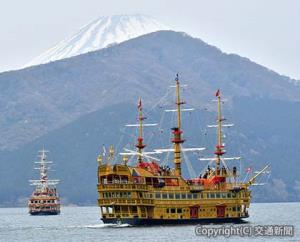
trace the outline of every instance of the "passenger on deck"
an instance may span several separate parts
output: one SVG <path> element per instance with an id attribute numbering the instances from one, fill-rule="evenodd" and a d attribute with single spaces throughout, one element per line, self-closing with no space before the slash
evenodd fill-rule
<path id="1" fill-rule="evenodd" d="M 233 167 L 233 176 L 236 176 L 237 170 L 237 168 L 235 167 Z"/>

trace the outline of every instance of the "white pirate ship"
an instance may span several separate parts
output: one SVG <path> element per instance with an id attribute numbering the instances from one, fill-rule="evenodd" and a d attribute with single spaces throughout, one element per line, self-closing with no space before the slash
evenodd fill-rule
<path id="1" fill-rule="evenodd" d="M 47 158 L 46 153 L 49 152 L 42 149 L 39 153 L 38 158 L 39 156 L 40 160 L 34 163 L 38 164 L 38 167 L 34 168 L 40 171 L 40 179 L 36 180 L 30 180 L 31 185 L 35 186 L 35 189 L 32 194 L 28 202 L 29 212 L 32 215 L 56 215 L 60 213 L 60 199 L 57 191 L 56 186 L 60 180 L 49 180 L 47 174 L 50 168 L 47 164 L 52 164 L 52 161 L 47 161 L 46 158 Z"/>
<path id="2" fill-rule="evenodd" d="M 231 124 L 225 124 L 221 111 L 222 100 L 220 91 L 216 92 L 218 117 L 216 124 L 208 127 L 217 128 L 217 143 L 215 147 L 214 157 L 200 159 L 209 161 L 212 166 L 207 166 L 205 173 L 201 176 L 188 179 L 183 178 L 181 170 L 182 153 L 186 151 L 200 151 L 205 148 L 182 148 L 184 141 L 181 123 L 181 115 L 183 102 L 180 97 L 180 83 L 177 75 L 176 80 L 176 106 L 177 120 L 176 127 L 172 128 L 173 138 L 173 149 L 157 149 L 152 152 L 144 152 L 143 127 L 148 125 L 143 123 L 142 104 L 140 100 L 138 107 L 138 125 L 131 125 L 140 127 L 136 147 L 137 151 L 128 150 L 124 153 L 120 153 L 123 157 L 122 161 L 116 164 L 111 162 L 115 152 L 111 146 L 109 161 L 105 163 L 102 156 L 98 155 L 98 204 L 101 210 L 103 223 L 127 223 L 132 225 L 173 224 L 211 222 L 238 222 L 249 216 L 248 210 L 251 198 L 250 187 L 258 176 L 267 170 L 268 165 L 247 181 L 239 182 L 237 178 L 238 174 L 237 168 L 228 166 L 225 161 L 239 159 L 239 157 L 224 157 L 225 149 L 222 138 L 222 128 Z M 151 155 L 164 153 L 162 152 L 172 152 L 174 165 L 172 169 L 159 165 L 157 159 Z M 128 156 L 137 156 L 137 161 L 135 165 L 128 165 Z M 145 160 L 150 158 L 150 162 Z"/>

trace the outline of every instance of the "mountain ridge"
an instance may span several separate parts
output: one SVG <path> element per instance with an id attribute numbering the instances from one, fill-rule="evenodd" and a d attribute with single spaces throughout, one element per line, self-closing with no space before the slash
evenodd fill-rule
<path id="1" fill-rule="evenodd" d="M 151 100 L 159 100 L 178 72 L 184 81 L 194 88 L 192 94 L 187 101 L 194 105 L 200 104 L 209 98 L 211 93 L 220 88 L 230 96 L 263 96 L 277 99 L 295 101 L 300 100 L 299 87 L 292 84 L 292 79 L 280 75 L 237 55 L 228 55 L 198 39 L 189 36 L 180 32 L 168 31 L 159 31 L 132 39 L 112 47 L 54 62 L 17 71 L 13 71 L 0 74 L 0 87 L 2 91 L 0 107 L 0 132 L 2 136 L 0 140 L 1 149 L 13 149 L 50 131 L 61 127 L 83 115 L 109 105 L 125 102 L 135 103 L 139 96 L 143 96 L 145 100 L 145 105 L 151 105 Z M 121 95 L 127 93 L 131 95 Z"/>

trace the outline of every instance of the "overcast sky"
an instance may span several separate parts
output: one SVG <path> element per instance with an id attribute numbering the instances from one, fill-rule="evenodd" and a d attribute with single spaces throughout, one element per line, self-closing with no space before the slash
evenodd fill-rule
<path id="1" fill-rule="evenodd" d="M 79 28 L 102 15 L 125 14 L 133 14 L 138 13 L 150 15 L 156 18 L 173 29 L 186 32 L 207 42 L 218 47 L 225 52 L 239 54 L 280 73 L 300 80 L 300 0 L 171 0 L 53 0 L 49 1 L 33 0 L 22 1 L 18 0 L 0 0 L 0 29 L 1 33 L 0 56 L 0 71 L 19 68 L 41 53 L 65 38 L 75 33 Z"/>

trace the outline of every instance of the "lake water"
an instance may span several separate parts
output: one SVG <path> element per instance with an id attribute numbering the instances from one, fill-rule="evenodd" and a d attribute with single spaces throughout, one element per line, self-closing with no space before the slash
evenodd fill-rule
<path id="1" fill-rule="evenodd" d="M 277 203 L 265 204 L 251 204 L 250 213 L 250 217 L 247 219 L 248 223 L 243 226 L 286 225 L 294 225 L 294 237 L 268 237 L 270 236 L 246 237 L 234 236 L 227 238 L 220 236 L 215 238 L 209 239 L 203 236 L 196 236 L 195 231 L 195 225 L 160 226 L 138 227 L 129 227 L 125 225 L 118 227 L 103 224 L 100 220 L 100 213 L 98 207 L 62 207 L 60 215 L 54 216 L 30 216 L 27 212 L 27 208 L 0 208 L 0 241 L 72 241 L 120 241 L 124 242 L 135 241 L 148 241 L 146 242 L 157 241 L 222 241 L 295 241 L 300 242 L 300 235 L 299 231 L 300 225 L 300 203 Z M 220 227 L 220 225 L 206 225 L 207 228 L 215 228 Z M 229 223 L 224 226 L 230 226 Z"/>

